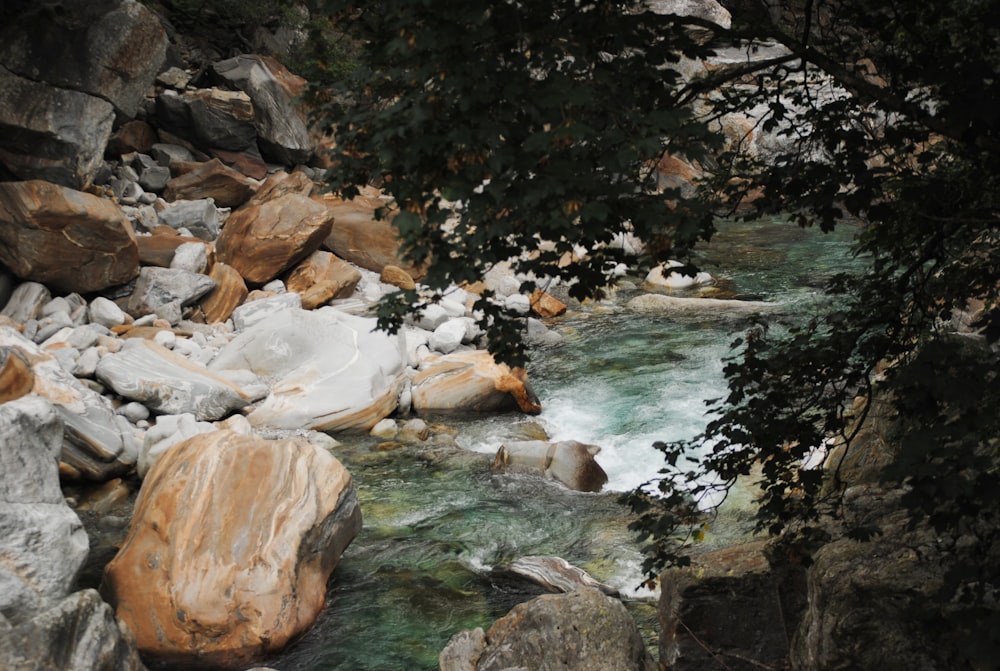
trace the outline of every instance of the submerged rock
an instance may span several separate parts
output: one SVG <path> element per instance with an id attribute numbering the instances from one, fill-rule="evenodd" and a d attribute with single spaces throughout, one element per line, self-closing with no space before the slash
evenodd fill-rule
<path id="1" fill-rule="evenodd" d="M 312 625 L 324 604 L 327 580 L 348 544 L 361 529 L 361 514 L 351 476 L 335 457 L 304 439 L 267 440 L 224 431 L 196 436 L 170 449 L 151 469 L 136 502 L 134 519 L 122 548 L 106 569 L 101 591 L 137 638 L 139 649 L 152 659 L 181 666 L 199 663 L 228 668 L 245 667 L 249 661 L 279 649 Z"/>
<path id="2" fill-rule="evenodd" d="M 500 446 L 493 462 L 493 470 L 503 472 L 537 473 L 553 479 L 574 490 L 590 492 L 599 492 L 608 481 L 607 474 L 593 458 L 600 450 L 599 446 L 588 445 L 574 441 L 547 442 L 543 441 L 522 441 L 518 442 L 508 442 Z"/>

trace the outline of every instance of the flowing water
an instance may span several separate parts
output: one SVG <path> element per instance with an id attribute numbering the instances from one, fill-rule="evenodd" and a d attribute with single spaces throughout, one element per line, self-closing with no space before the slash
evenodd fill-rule
<path id="1" fill-rule="evenodd" d="M 328 604 L 316 626 L 280 656 L 266 663 L 282 671 L 389 671 L 437 669 L 437 656 L 454 632 L 489 625 L 515 605 L 541 591 L 493 569 L 525 555 L 558 555 L 623 592 L 652 649 L 655 645 L 655 595 L 640 589 L 642 554 L 626 528 L 627 516 L 616 495 L 651 478 L 662 463 L 653 441 L 691 438 L 705 426 L 705 401 L 723 393 L 722 358 L 729 353 L 729 343 L 748 325 L 745 319 L 713 313 L 678 318 L 632 314 L 621 305 L 634 291 L 625 290 L 617 299 L 585 306 L 549 324 L 563 336 L 560 343 L 543 347 L 534 353 L 530 376 L 544 408 L 539 419 L 507 414 L 452 422 L 466 451 L 403 449 L 391 452 L 374 451 L 375 438 L 345 444 L 338 454 L 354 474 L 364 518 L 364 530 L 345 553 L 330 583 Z M 718 286 L 733 295 L 784 304 L 798 316 L 819 310 L 828 302 L 820 288 L 823 278 L 842 269 L 853 231 L 846 227 L 831 237 L 778 221 L 727 225 L 701 253 L 701 266 L 719 279 Z M 610 476 L 605 494 L 583 494 L 533 477 L 491 474 L 488 464 L 502 440 L 523 438 L 537 420 L 553 440 L 571 439 L 602 446 L 597 459 Z"/>

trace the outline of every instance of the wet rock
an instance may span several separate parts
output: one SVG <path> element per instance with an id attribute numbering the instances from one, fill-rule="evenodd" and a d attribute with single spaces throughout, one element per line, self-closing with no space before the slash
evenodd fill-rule
<path id="1" fill-rule="evenodd" d="M 696 298 L 677 297 L 658 294 L 643 294 L 630 299 L 626 304 L 626 308 L 639 312 L 651 312 L 667 314 L 689 315 L 698 314 L 726 314 L 738 316 L 773 313 L 781 310 L 780 304 L 757 301 L 748 301 L 728 299 Z"/>
<path id="2" fill-rule="evenodd" d="M 154 313 L 162 306 L 175 302 L 183 307 L 192 304 L 215 287 L 214 281 L 208 276 L 174 268 L 142 267 L 138 280 L 126 306 L 126 311 L 135 318 Z"/>
<path id="3" fill-rule="evenodd" d="M 700 272 L 689 274 L 682 272 L 684 264 L 676 261 L 671 261 L 653 267 L 646 275 L 643 285 L 647 290 L 659 291 L 669 291 L 710 284 L 714 282 L 714 278 L 707 272 Z"/>
<path id="4" fill-rule="evenodd" d="M 146 671 L 139 657 L 132 634 L 118 623 L 111 608 L 95 590 L 88 589 L 74 593 L 49 609 L 9 629 L 0 628 L 0 669 L 39 669 L 65 671 Z"/>
<path id="5" fill-rule="evenodd" d="M 346 314 L 328 306 L 315 311 L 288 309 L 281 311 L 245 330 L 221 350 L 210 366 L 213 371 L 249 370 L 260 377 L 274 380 L 270 394 L 247 415 L 253 426 L 293 429 L 307 428 L 319 431 L 368 431 L 379 421 L 395 410 L 398 396 L 404 382 L 405 354 L 399 338 L 377 330 L 375 320 Z"/>
<path id="6" fill-rule="evenodd" d="M 137 638 L 139 649 L 149 658 L 183 667 L 196 662 L 227 668 L 245 668 L 248 662 L 279 649 L 310 626 L 325 603 L 326 584 L 344 549 L 361 529 L 361 515 L 350 473 L 328 452 L 300 438 L 273 441 L 220 431 L 191 438 L 168 451 L 148 474 L 135 506 L 135 516 L 122 548 L 106 569 L 101 591 Z"/>
<path id="7" fill-rule="evenodd" d="M 541 441 L 516 441 L 502 444 L 493 460 L 493 469 L 500 472 L 525 473 L 537 473 L 560 482 L 567 487 L 578 491 L 599 492 L 607 482 L 608 476 L 593 457 L 600 451 L 599 447 L 572 441 L 549 442 Z"/>
<path id="8" fill-rule="evenodd" d="M 313 309 L 334 300 L 351 297 L 361 278 L 361 274 L 352 266 L 331 253 L 320 250 L 314 252 L 291 271 L 287 279 L 287 290 L 298 293 L 301 297 L 303 309 Z"/>
<path id="9" fill-rule="evenodd" d="M 300 195 L 286 194 L 262 203 L 253 203 L 234 212 L 229 218 L 216 243 L 219 260 L 233 267 L 251 284 L 264 284 L 316 251 L 329 233 L 333 222 L 330 212 L 320 204 Z"/>
<path id="10" fill-rule="evenodd" d="M 558 557 L 548 556 L 525 556 L 515 560 L 502 570 L 520 577 L 525 578 L 545 588 L 550 592 L 569 593 L 581 588 L 586 587 L 597 589 L 611 597 L 619 598 L 619 592 L 614 588 L 599 582 L 583 570 Z"/>
<path id="11" fill-rule="evenodd" d="M 498 671 L 528 668 L 534 671 L 655 671 L 656 664 L 646 651 L 644 643 L 636 625 L 621 602 L 591 588 L 583 588 L 566 595 L 545 595 L 515 606 L 508 614 L 494 623 L 483 638 L 480 632 L 463 632 L 454 636 L 439 658 L 441 671 Z"/>
<path id="12" fill-rule="evenodd" d="M 36 281 L 60 291 L 92 292 L 127 282 L 138 273 L 138 249 L 131 224 L 118 207 L 108 200 L 46 182 L 36 181 L 0 183 L 0 261 L 19 277 Z"/>
<path id="13" fill-rule="evenodd" d="M 101 360 L 95 373 L 98 379 L 123 397 L 142 403 L 154 411 L 170 414 L 192 413 L 200 420 L 216 420 L 250 403 L 249 395 L 239 387 L 202 366 L 149 340 L 134 338 L 127 341 L 119 352 L 106 355 Z"/>
<path id="14" fill-rule="evenodd" d="M 523 370 L 512 371 L 507 365 L 497 363 L 487 351 L 464 351 L 442 356 L 427 362 L 425 367 L 413 377 L 412 386 L 413 409 L 417 412 L 465 411 L 488 412 L 510 409 L 518 409 L 529 414 L 537 414 L 542 410 L 534 394 L 526 383 L 527 377 Z"/>
<path id="15" fill-rule="evenodd" d="M 255 191 L 257 185 L 247 177 L 224 165 L 217 158 L 197 165 L 194 169 L 169 180 L 166 184 L 163 194 L 164 199 L 168 201 L 213 199 L 219 207 L 238 207 L 246 202 Z"/>
<path id="16" fill-rule="evenodd" d="M 305 91 L 306 81 L 290 72 L 275 59 L 256 55 L 242 55 L 213 64 L 212 68 L 217 75 L 248 95 L 253 105 L 259 150 L 264 158 L 283 165 L 294 165 L 308 162 L 314 152 L 315 146 L 307 127 L 305 111 L 295 104 L 295 99 Z"/>

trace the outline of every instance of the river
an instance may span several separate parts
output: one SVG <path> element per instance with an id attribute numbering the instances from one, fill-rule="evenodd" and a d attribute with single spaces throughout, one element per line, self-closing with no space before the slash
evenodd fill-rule
<path id="1" fill-rule="evenodd" d="M 465 455 L 426 453 L 414 448 L 385 452 L 374 452 L 375 438 L 348 442 L 337 451 L 356 479 L 365 527 L 345 553 L 329 584 L 328 604 L 314 628 L 268 664 L 281 671 L 432 671 L 447 640 L 459 630 L 488 626 L 516 604 L 541 592 L 492 569 L 525 555 L 558 555 L 621 591 L 656 657 L 655 594 L 640 588 L 642 554 L 626 527 L 626 514 L 616 495 L 651 478 L 662 463 L 653 441 L 691 438 L 705 426 L 705 401 L 723 393 L 722 358 L 730 353 L 729 344 L 746 326 L 746 320 L 712 312 L 682 318 L 633 314 L 621 306 L 637 289 L 627 287 L 609 300 L 583 306 L 548 324 L 562 339 L 534 351 L 529 374 L 544 408 L 539 418 L 503 415 L 454 421 Z M 719 279 L 716 288 L 731 296 L 781 303 L 798 317 L 818 311 L 830 302 L 821 289 L 823 280 L 850 262 L 848 250 L 854 231 L 846 226 L 830 236 L 778 221 L 724 224 L 711 244 L 700 250 L 699 264 Z M 534 477 L 491 474 L 488 464 L 501 441 L 523 435 L 537 421 L 553 440 L 572 439 L 601 446 L 598 461 L 609 474 L 609 484 L 602 494 L 582 494 Z M 706 542 L 724 543 L 727 536 L 745 533 L 743 528 L 719 528 Z M 739 527 L 738 510 L 729 519 Z"/>

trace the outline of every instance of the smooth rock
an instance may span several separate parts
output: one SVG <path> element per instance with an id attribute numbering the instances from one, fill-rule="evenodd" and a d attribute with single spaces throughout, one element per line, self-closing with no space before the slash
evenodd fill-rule
<path id="1" fill-rule="evenodd" d="M 126 320 L 126 316 L 123 310 L 115 303 L 106 297 L 98 296 L 91 301 L 89 308 L 89 314 L 92 322 L 103 326 L 109 329 L 124 324 Z"/>
<path id="2" fill-rule="evenodd" d="M 157 162 L 161 166 L 168 167 L 174 162 L 190 162 L 195 160 L 193 153 L 184 146 L 176 144 L 163 142 L 153 144 L 150 150 L 150 154 Z"/>
<path id="3" fill-rule="evenodd" d="M 211 246 L 201 243 L 194 243 L 191 242 L 180 245 L 176 250 L 170 264 L 171 269 L 183 270 L 187 272 L 199 275 L 204 275 L 208 270 L 211 259 L 210 253 Z"/>
<path id="4" fill-rule="evenodd" d="M 164 268 L 170 268 L 176 249 L 182 245 L 193 242 L 203 244 L 208 244 L 200 239 L 192 236 L 180 235 L 176 230 L 164 225 L 157 225 L 152 232 L 152 235 L 136 237 L 141 266 L 154 266 Z"/>
<path id="5" fill-rule="evenodd" d="M 195 200 L 178 200 L 158 213 L 159 221 L 163 224 L 175 229 L 185 228 L 198 238 L 208 241 L 213 241 L 218 237 L 220 229 L 220 222 L 219 213 L 214 201 L 210 198 Z"/>
<path id="6" fill-rule="evenodd" d="M 256 184 L 240 173 L 224 165 L 216 158 L 198 165 L 195 169 L 173 178 L 167 182 L 163 195 L 166 201 L 212 199 L 220 207 L 238 207 L 247 201 L 256 189 Z"/>
<path id="7" fill-rule="evenodd" d="M 125 310 L 134 317 L 141 317 L 156 312 L 159 307 L 175 302 L 182 306 L 190 305 L 209 292 L 215 287 L 215 282 L 209 276 L 180 269 L 152 267 L 143 267 L 140 271 L 139 277 Z"/>
<path id="8" fill-rule="evenodd" d="M 352 266 L 331 253 L 320 250 L 314 252 L 299 264 L 289 273 L 287 281 L 287 290 L 298 293 L 301 297 L 303 309 L 314 309 L 332 300 L 348 298 L 352 295 L 361 278 L 361 274 Z"/>
<path id="9" fill-rule="evenodd" d="M 302 308 L 301 297 L 295 293 L 286 293 L 247 302 L 233 310 L 231 317 L 236 331 L 244 331 L 286 310 L 297 310 Z"/>
<path id="10" fill-rule="evenodd" d="M 103 166 L 104 149 L 110 135 L 115 116 L 113 106 L 104 99 L 70 90 L 52 87 L 34 80 L 16 75 L 0 65 L 0 163 L 16 178 L 24 180 L 42 179 L 70 188 L 85 188 L 91 184 Z"/>
<path id="11" fill-rule="evenodd" d="M 524 556 L 515 560 L 503 568 L 508 572 L 531 581 L 546 588 L 549 592 L 562 593 L 570 593 L 582 587 L 588 587 L 597 589 L 611 597 L 619 598 L 620 594 L 615 588 L 599 582 L 585 571 L 571 564 L 563 558 L 552 556 Z"/>
<path id="12" fill-rule="evenodd" d="M 234 269 L 223 262 L 215 262 L 212 267 L 209 277 L 216 282 L 216 287 L 203 297 L 199 304 L 199 313 L 204 322 L 210 324 L 227 320 L 232 315 L 234 310 L 244 302 L 248 294 L 248 290 L 242 276 Z"/>
<path id="13" fill-rule="evenodd" d="M 428 339 L 428 344 L 430 348 L 443 354 L 448 354 L 457 350 L 465 338 L 467 333 L 467 325 L 465 321 L 466 317 L 459 319 L 451 319 L 443 323 L 434 330 Z"/>
<path id="14" fill-rule="evenodd" d="M 264 284 L 316 251 L 329 233 L 333 223 L 331 213 L 320 204 L 300 195 L 288 194 L 260 203 L 253 203 L 234 212 L 229 218 L 216 243 L 219 260 L 233 267 L 251 284 Z"/>
<path id="15" fill-rule="evenodd" d="M 361 513 L 349 472 L 328 452 L 300 438 L 269 441 L 224 430 L 189 439 L 168 451 L 148 473 L 135 506 L 135 515 L 124 545 L 105 570 L 102 594 L 115 606 L 117 614 L 135 634 L 140 650 L 150 658 L 182 668 L 196 662 L 226 668 L 247 668 L 249 662 L 281 648 L 312 625 L 324 605 L 327 581 L 342 553 L 361 528 Z"/>
<path id="16" fill-rule="evenodd" d="M 64 671 L 145 671 L 145 667 L 139 657 L 133 636 L 116 619 L 112 609 L 93 588 L 73 593 L 49 609 L 14 627 L 7 629 L 0 627 L 0 668 L 13 670 Z"/>
<path id="17" fill-rule="evenodd" d="M 0 314 L 10 318 L 14 321 L 23 324 L 32 319 L 40 317 L 42 307 L 50 301 L 52 297 L 49 289 L 40 283 L 31 281 L 18 284 L 11 294 L 9 299 Z"/>
<path id="18" fill-rule="evenodd" d="M 412 290 L 416 288 L 416 284 L 413 278 L 405 270 L 394 265 L 386 265 L 381 269 L 379 277 L 381 282 L 392 285 L 405 290 Z"/>
<path id="19" fill-rule="evenodd" d="M 247 405 L 251 399 L 242 389 L 204 367 L 148 340 L 135 338 L 127 341 L 119 352 L 106 355 L 101 359 L 96 371 L 97 378 L 121 396 L 141 403 L 155 411 L 168 414 L 192 413 L 200 420 L 213 420 L 221 418 Z"/>
<path id="20" fill-rule="evenodd" d="M 437 303 L 429 303 L 422 308 L 416 315 L 408 316 L 407 320 L 412 322 L 417 327 L 432 332 L 449 320 L 451 316 L 445 307 Z"/>
<path id="21" fill-rule="evenodd" d="M 511 409 L 517 409 L 530 414 L 537 414 L 542 410 L 537 398 L 527 384 L 527 374 L 522 370 L 512 371 L 508 365 L 496 363 L 490 352 L 477 350 L 456 352 L 433 359 L 413 377 L 412 384 L 413 410 L 419 413 L 430 412 L 462 412 L 466 411 L 487 412 Z"/>
<path id="22" fill-rule="evenodd" d="M 779 304 L 760 301 L 747 301 L 728 299 L 696 298 L 678 297 L 659 294 L 642 294 L 631 299 L 626 303 L 626 307 L 637 312 L 647 312 L 682 315 L 715 314 L 739 316 L 774 313 L 782 309 Z"/>
<path id="23" fill-rule="evenodd" d="M 47 182 L 37 181 L 0 183 L 0 261 L 18 276 L 46 284 L 49 288 L 64 292 L 92 292 L 126 282 L 138 273 L 138 250 L 132 225 L 118 207 L 109 200 Z"/>
<path id="24" fill-rule="evenodd" d="M 547 442 L 543 441 L 517 441 L 504 443 L 498 450 L 493 462 L 493 470 L 501 472 L 526 473 L 538 473 L 555 480 L 576 491 L 599 492 L 608 481 L 607 474 L 594 459 L 600 448 L 593 445 L 588 445 L 574 441 Z"/>
<path id="25" fill-rule="evenodd" d="M 220 352 L 210 366 L 213 371 L 248 369 L 258 376 L 274 380 L 270 394 L 247 415 L 253 426 L 291 429 L 307 428 L 319 431 L 368 431 L 396 408 L 397 398 L 405 380 L 405 351 L 401 340 L 376 329 L 376 320 L 348 315 L 330 307 L 313 311 L 290 309 L 281 311 L 245 330 Z"/>
<path id="26" fill-rule="evenodd" d="M 517 668 L 543 671 L 656 671 L 656 663 L 649 655 L 636 625 L 622 603 L 592 588 L 582 588 L 569 594 L 541 596 L 516 606 L 505 616 L 494 623 L 485 635 L 485 645 L 476 633 L 463 632 L 454 636 L 440 656 L 441 671 L 468 669 L 475 671 L 512 671 Z"/>
<path id="27" fill-rule="evenodd" d="M 710 284 L 714 282 L 714 278 L 707 272 L 700 272 L 689 275 L 673 269 L 683 268 L 683 263 L 672 261 L 667 263 L 654 266 L 646 275 L 643 286 L 648 289 L 669 291 L 677 289 L 681 289 Z"/>

